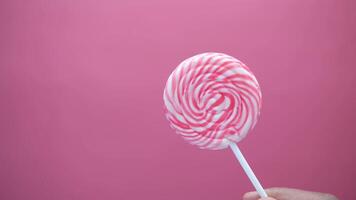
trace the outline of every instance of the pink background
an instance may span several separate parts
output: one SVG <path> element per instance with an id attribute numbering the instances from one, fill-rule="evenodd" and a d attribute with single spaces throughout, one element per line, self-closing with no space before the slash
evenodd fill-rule
<path id="1" fill-rule="evenodd" d="M 239 58 L 253 70 L 261 85 L 263 93 L 263 105 L 262 114 L 256 128 L 240 145 L 247 158 L 265 187 L 284 186 L 334 193 L 342 199 L 356 199 L 356 169 L 355 133 L 356 105 L 355 81 L 356 23 L 355 1 L 294 0 L 264 1 L 251 0 L 235 1 L 182 0 L 172 1 L 157 0 L 139 1 L 60 0 L 56 1 L 38 0 L 0 1 L 0 200 L 91 200 L 132 199 L 179 200 L 184 199 L 227 200 L 240 199 L 244 193 L 253 189 L 247 178 L 230 151 L 216 151 L 200 150 L 186 143 L 170 129 L 163 113 L 162 92 L 168 75 L 183 59 L 198 53 L 209 51 L 223 52 Z"/>

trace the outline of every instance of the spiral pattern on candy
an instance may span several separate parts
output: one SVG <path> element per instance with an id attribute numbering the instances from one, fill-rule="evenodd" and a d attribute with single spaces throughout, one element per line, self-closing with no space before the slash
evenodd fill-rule
<path id="1" fill-rule="evenodd" d="M 260 112 L 261 104 L 261 93 L 259 85 L 255 77 L 246 65 L 235 58 L 225 54 L 219 53 L 203 53 L 187 59 L 180 64 L 172 73 L 167 81 L 163 96 L 166 110 L 166 118 L 169 120 L 171 127 L 175 129 L 177 133 L 192 144 L 196 145 L 204 149 L 222 149 L 227 147 L 230 142 L 238 142 L 242 140 L 255 125 Z"/>

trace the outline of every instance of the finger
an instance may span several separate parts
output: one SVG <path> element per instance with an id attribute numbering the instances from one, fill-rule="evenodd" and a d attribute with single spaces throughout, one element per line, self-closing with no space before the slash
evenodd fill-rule
<path id="1" fill-rule="evenodd" d="M 272 197 L 277 199 L 280 198 L 281 194 L 280 196 L 282 190 L 284 189 L 280 188 L 274 187 L 275 188 L 271 188 L 265 189 L 265 191 L 269 197 Z"/>
<path id="2" fill-rule="evenodd" d="M 251 191 L 253 192 L 248 192 L 244 194 L 243 199 L 244 200 L 259 200 L 261 199 L 259 194 L 255 191 Z M 268 196 L 267 198 L 261 198 L 264 200 L 275 200 L 275 199 L 271 197 L 275 197 L 277 196 L 276 193 L 277 193 L 275 188 L 271 189 L 269 189 L 265 190 Z"/>
<path id="3" fill-rule="evenodd" d="M 248 192 L 243 195 L 243 200 L 258 200 L 260 198 L 259 194 L 255 191 L 251 192 Z"/>

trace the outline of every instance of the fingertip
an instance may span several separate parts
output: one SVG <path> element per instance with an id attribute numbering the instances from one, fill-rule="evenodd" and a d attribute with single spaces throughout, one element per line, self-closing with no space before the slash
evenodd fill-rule
<path id="1" fill-rule="evenodd" d="M 243 195 L 243 200 L 277 200 L 271 197 L 261 198 L 260 198 L 259 194 L 255 191 L 251 191 L 253 192 L 248 192 Z"/>
<path id="2" fill-rule="evenodd" d="M 258 200 L 259 198 L 259 196 L 257 192 L 253 191 L 252 192 L 248 192 L 243 195 L 243 200 Z"/>

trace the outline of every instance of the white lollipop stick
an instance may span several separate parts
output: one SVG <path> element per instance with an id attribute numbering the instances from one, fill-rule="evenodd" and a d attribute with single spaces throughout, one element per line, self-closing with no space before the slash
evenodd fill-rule
<path id="1" fill-rule="evenodd" d="M 231 149 L 235 155 L 239 162 L 242 167 L 250 180 L 261 198 L 265 198 L 268 197 L 262 186 L 253 172 L 251 168 L 244 157 L 242 153 L 236 144 L 237 143 L 231 142 L 230 141 L 229 145 Z"/>

